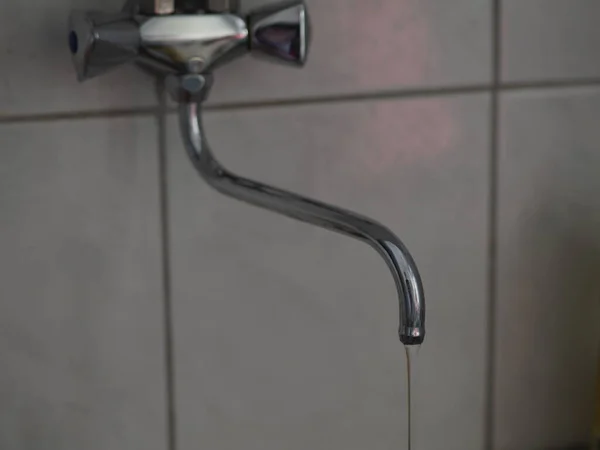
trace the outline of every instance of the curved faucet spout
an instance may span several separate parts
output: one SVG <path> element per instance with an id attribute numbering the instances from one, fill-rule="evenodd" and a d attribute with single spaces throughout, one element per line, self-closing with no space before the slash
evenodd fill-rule
<path id="1" fill-rule="evenodd" d="M 406 345 L 417 345 L 423 342 L 425 334 L 425 307 L 422 283 L 415 263 L 406 247 L 391 231 L 382 225 L 366 217 L 289 192 L 238 176 L 224 168 L 213 156 L 205 135 L 201 117 L 201 103 L 193 101 L 182 101 L 179 106 L 180 124 L 185 146 L 191 160 L 198 172 L 208 184 L 223 194 L 304 222 L 312 224 L 356 238 L 369 244 L 383 257 L 393 276 L 398 293 L 400 321 L 399 333 L 400 341 Z"/>

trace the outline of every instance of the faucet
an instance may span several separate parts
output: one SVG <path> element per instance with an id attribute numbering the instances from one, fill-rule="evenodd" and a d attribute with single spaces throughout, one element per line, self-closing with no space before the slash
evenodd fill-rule
<path id="1" fill-rule="evenodd" d="M 405 345 L 421 345 L 425 335 L 425 307 L 422 283 L 416 264 L 402 241 L 382 224 L 353 212 L 239 176 L 224 168 L 214 156 L 207 139 L 202 120 L 202 107 L 211 89 L 215 69 L 247 53 L 277 62 L 299 67 L 305 64 L 309 52 L 311 28 L 307 8 L 302 0 L 294 0 L 268 5 L 242 16 L 238 0 L 128 0 L 121 11 L 114 13 L 74 11 L 70 15 L 68 41 L 78 79 L 84 81 L 125 63 L 135 63 L 145 70 L 165 79 L 166 90 L 179 105 L 179 121 L 184 144 L 190 159 L 200 176 L 212 187 L 223 194 L 265 209 L 362 240 L 374 248 L 385 261 L 394 279 L 399 301 L 399 339 Z"/>

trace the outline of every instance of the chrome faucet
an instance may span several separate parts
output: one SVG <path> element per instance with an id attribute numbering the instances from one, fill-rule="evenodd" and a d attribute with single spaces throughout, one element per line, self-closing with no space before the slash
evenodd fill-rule
<path id="1" fill-rule="evenodd" d="M 80 82 L 125 63 L 133 62 L 166 79 L 167 90 L 179 106 L 180 126 L 187 153 L 201 177 L 211 186 L 223 194 L 281 214 L 362 240 L 372 246 L 384 259 L 393 276 L 398 293 L 400 318 L 399 337 L 404 345 L 417 345 L 423 342 L 425 334 L 425 307 L 422 284 L 416 265 L 406 247 L 389 229 L 369 218 L 280 189 L 241 177 L 224 168 L 214 157 L 207 140 L 202 122 L 202 106 L 211 89 L 214 69 L 248 52 L 290 65 L 303 66 L 307 59 L 310 42 L 310 24 L 306 6 L 302 0 L 294 0 L 263 7 L 242 18 L 237 0 L 129 0 L 121 12 L 113 14 L 97 12 L 73 12 L 70 18 L 69 45 Z"/>

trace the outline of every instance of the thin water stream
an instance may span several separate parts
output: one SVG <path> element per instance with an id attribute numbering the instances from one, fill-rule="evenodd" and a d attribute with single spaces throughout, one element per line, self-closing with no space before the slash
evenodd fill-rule
<path id="1" fill-rule="evenodd" d="M 407 367 L 408 407 L 408 450 L 413 450 L 415 437 L 414 418 L 415 412 L 413 400 L 414 400 L 414 394 L 413 390 L 414 386 L 416 362 L 420 348 L 420 345 L 407 345 L 405 348 L 407 363 Z"/>

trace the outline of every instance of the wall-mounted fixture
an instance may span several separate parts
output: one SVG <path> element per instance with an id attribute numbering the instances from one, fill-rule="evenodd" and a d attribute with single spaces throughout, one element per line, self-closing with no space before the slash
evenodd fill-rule
<path id="1" fill-rule="evenodd" d="M 237 0 L 129 0 L 121 12 L 110 14 L 99 12 L 73 12 L 70 19 L 69 44 L 79 80 L 83 81 L 124 63 L 134 62 L 155 73 L 166 78 L 166 85 L 173 99 L 179 103 L 179 115 L 182 135 L 189 157 L 200 175 L 209 185 L 224 194 L 266 209 L 365 241 L 381 255 L 392 273 L 398 293 L 400 317 L 399 337 L 406 346 L 422 344 L 425 334 L 425 307 L 422 284 L 416 265 L 405 246 L 388 228 L 366 217 L 280 189 L 238 176 L 225 168 L 216 160 L 208 143 L 202 123 L 202 106 L 210 91 L 215 68 L 247 53 L 295 66 L 303 66 L 308 57 L 311 29 L 305 2 L 295 0 L 263 7 L 242 17 Z"/>

